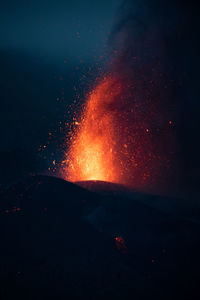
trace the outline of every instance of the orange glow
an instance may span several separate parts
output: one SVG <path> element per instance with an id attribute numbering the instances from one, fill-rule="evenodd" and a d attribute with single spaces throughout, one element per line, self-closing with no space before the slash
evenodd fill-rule
<path id="1" fill-rule="evenodd" d="M 117 182 L 119 176 L 114 161 L 115 142 L 114 125 L 114 119 L 113 115 L 107 107 L 113 102 L 113 99 L 121 93 L 121 87 L 119 84 L 114 90 L 109 88 L 116 82 L 110 77 L 102 80 L 96 88 L 89 94 L 80 125 L 77 121 L 75 123 L 79 126 L 73 137 L 71 146 L 67 156 L 68 165 L 67 172 L 67 179 L 71 181 L 90 180 L 99 180 Z"/>

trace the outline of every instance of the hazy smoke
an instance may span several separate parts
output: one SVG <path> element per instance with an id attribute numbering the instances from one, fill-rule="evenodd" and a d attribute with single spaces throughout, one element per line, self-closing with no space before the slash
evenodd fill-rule
<path id="1" fill-rule="evenodd" d="M 126 111 L 133 108 L 136 114 L 123 114 L 126 120 L 119 133 L 121 138 L 123 130 L 128 130 L 129 136 L 134 136 L 131 143 L 132 154 L 134 157 L 134 142 L 138 148 L 146 147 L 146 152 L 154 153 L 154 160 L 146 161 L 146 165 L 150 164 L 147 168 L 154 177 L 156 172 L 160 180 L 175 182 L 178 176 L 182 183 L 186 180 L 188 185 L 196 179 L 199 172 L 197 138 L 199 129 L 198 114 L 199 108 L 198 69 L 199 63 L 198 59 L 199 47 L 198 39 L 199 31 L 198 21 L 199 7 L 195 1 L 162 1 L 134 0 L 124 1 L 119 9 L 116 25 L 110 35 L 111 55 L 115 57 L 109 67 L 120 79 L 126 86 L 122 99 L 115 101 L 116 109 Z M 151 136 L 147 138 L 142 132 L 145 127 L 149 128 Z M 145 152 L 140 157 L 146 160 Z"/>

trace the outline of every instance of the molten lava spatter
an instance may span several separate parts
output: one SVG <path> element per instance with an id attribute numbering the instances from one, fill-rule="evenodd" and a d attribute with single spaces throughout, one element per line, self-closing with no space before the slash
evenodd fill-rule
<path id="1" fill-rule="evenodd" d="M 119 96 L 122 88 L 120 84 L 116 85 L 115 80 L 111 77 L 105 77 L 93 91 L 89 94 L 80 124 L 80 128 L 75 133 L 72 140 L 72 144 L 67 155 L 68 167 L 66 171 L 68 180 L 72 181 L 89 180 L 99 180 L 115 182 L 119 182 L 119 171 L 115 159 L 115 148 L 116 140 L 114 126 L 114 113 L 107 108 L 111 105 L 115 98 Z M 115 89 L 111 89 L 112 85 L 114 85 Z"/>

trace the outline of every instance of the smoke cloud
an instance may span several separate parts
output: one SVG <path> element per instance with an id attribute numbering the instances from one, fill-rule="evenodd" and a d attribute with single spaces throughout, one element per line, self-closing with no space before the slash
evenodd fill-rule
<path id="1" fill-rule="evenodd" d="M 190 117 L 192 121 L 196 107 L 195 94 L 193 88 L 194 84 L 189 76 L 195 77 L 195 60 L 192 54 L 197 48 L 196 38 L 197 30 L 195 17 L 195 5 L 192 1 L 188 4 L 184 1 L 139 1 L 124 1 L 119 9 L 119 13 L 114 27 L 109 38 L 110 50 L 110 59 L 104 75 L 98 80 L 94 89 L 88 96 L 80 130 L 75 134 L 75 139 L 71 148 L 69 159 L 70 163 L 69 171 L 72 175 L 71 179 L 78 180 L 98 179 L 122 183 L 137 188 L 154 192 L 175 191 L 179 189 L 190 171 L 192 146 L 194 140 L 190 139 L 190 146 L 187 148 L 190 125 L 187 126 L 185 111 L 192 107 Z M 188 96 L 193 89 L 194 98 L 190 104 Z M 188 37 L 192 43 L 188 47 Z M 195 121 L 192 127 L 195 134 Z M 190 62 L 186 61 L 189 56 Z"/>

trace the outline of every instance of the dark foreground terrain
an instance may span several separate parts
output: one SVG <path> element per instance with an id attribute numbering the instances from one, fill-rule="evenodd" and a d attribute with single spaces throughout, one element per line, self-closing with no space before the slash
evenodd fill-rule
<path id="1" fill-rule="evenodd" d="M 127 190 L 123 186 L 101 182 L 83 182 L 76 185 L 54 177 L 38 176 L 31 176 L 22 182 L 10 186 L 1 190 L 0 213 L 0 300 L 18 299 L 22 300 L 103 299 L 189 299 L 200 299 L 200 260 L 199 256 L 200 250 L 199 240 L 200 234 L 200 211 L 181 200 L 143 194 Z"/>

